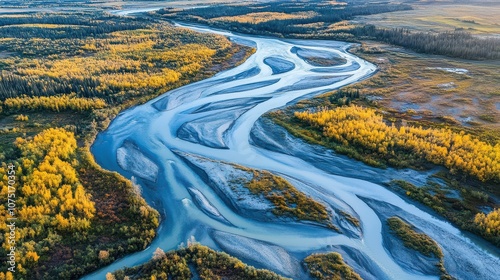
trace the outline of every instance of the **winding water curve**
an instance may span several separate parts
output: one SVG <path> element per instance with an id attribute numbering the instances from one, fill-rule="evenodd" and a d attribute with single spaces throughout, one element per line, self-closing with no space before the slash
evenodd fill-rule
<path id="1" fill-rule="evenodd" d="M 440 243 L 445 254 L 445 265 L 449 273 L 461 279 L 495 279 L 500 268 L 498 255 L 483 249 L 450 224 L 421 210 L 380 185 L 364 180 L 336 175 L 290 153 L 268 150 L 262 143 L 273 141 L 273 145 L 283 146 L 289 136 L 276 140 L 261 138 L 261 145 L 255 145 L 253 137 L 274 133 L 255 125 L 262 114 L 297 100 L 309 97 L 365 79 L 376 71 L 376 66 L 348 53 L 349 43 L 327 41 L 284 40 L 240 35 L 199 27 L 177 25 L 201 32 L 208 32 L 227 36 L 236 42 L 254 45 L 257 51 L 241 65 L 211 78 L 170 91 L 147 103 L 122 112 L 103 133 L 99 134 L 92 148 L 96 161 L 106 169 L 117 171 L 129 178 L 133 177 L 142 186 L 145 199 L 165 216 L 153 244 L 145 250 L 128 256 L 84 278 L 89 279 L 104 279 L 107 272 L 144 263 L 150 259 L 154 250 L 159 247 L 166 251 L 174 249 L 193 236 L 200 243 L 225 251 L 259 267 L 268 268 L 289 277 L 302 280 L 308 277 L 299 264 L 304 257 L 314 252 L 339 251 L 364 279 L 439 279 L 439 274 L 412 262 L 419 259 L 414 256 L 400 254 L 388 240 L 384 217 L 396 214 L 406 219 Z M 255 219 L 230 205 L 204 179 L 199 169 L 204 169 L 207 176 L 222 183 L 225 177 L 235 172 L 225 162 L 261 170 L 267 170 L 284 177 L 300 190 L 330 206 L 349 213 L 361 221 L 361 229 L 355 230 L 338 220 L 340 225 L 348 234 L 342 234 L 311 224 Z M 328 55 L 344 58 L 347 63 L 334 66 L 313 66 L 303 59 L 297 49 L 311 54 Z M 307 145 L 296 141 L 295 145 Z"/>

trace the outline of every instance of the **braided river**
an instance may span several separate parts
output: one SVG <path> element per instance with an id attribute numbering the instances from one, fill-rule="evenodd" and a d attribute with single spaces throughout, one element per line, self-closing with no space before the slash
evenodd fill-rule
<path id="1" fill-rule="evenodd" d="M 225 252 L 259 268 L 266 268 L 293 279 L 309 279 L 301 261 L 309 254 L 321 252 L 340 252 L 347 263 L 365 279 L 439 279 L 439 272 L 435 266 L 436 259 L 428 258 L 406 248 L 389 231 L 385 219 L 396 215 L 409 222 L 438 242 L 444 252 L 444 266 L 451 275 L 460 279 L 499 279 L 500 263 L 498 250 L 471 235 L 465 233 L 432 213 L 423 210 L 381 185 L 393 179 L 402 179 L 421 186 L 433 171 L 424 172 L 411 170 L 377 169 L 293 137 L 286 130 L 261 116 L 268 112 L 368 78 L 376 72 L 376 66 L 347 52 L 350 44 L 336 41 L 287 40 L 237 34 L 203 27 L 176 24 L 180 28 L 223 35 L 237 43 L 255 47 L 257 51 L 240 65 L 210 78 L 172 90 L 144 104 L 121 112 L 105 131 L 99 134 L 91 149 L 96 161 L 105 169 L 118 172 L 140 186 L 147 202 L 161 213 L 162 221 L 155 239 L 147 249 L 127 256 L 83 279 L 105 279 L 105 274 L 123 268 L 142 264 L 150 260 L 155 249 L 174 250 L 182 244 L 194 241 Z M 244 168 L 267 171 L 284 178 L 300 191 L 326 206 L 338 231 L 313 223 L 275 217 L 266 201 L 245 193 L 242 188 L 231 189 L 229 185 L 248 175 Z M 335 58 L 346 63 L 333 66 L 319 66 L 311 64 L 304 58 L 310 57 Z M 359 220 L 359 228 L 348 222 L 342 211 Z"/>

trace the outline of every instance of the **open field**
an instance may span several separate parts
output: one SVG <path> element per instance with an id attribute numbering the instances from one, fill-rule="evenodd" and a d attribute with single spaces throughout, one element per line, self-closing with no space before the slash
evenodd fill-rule
<path id="1" fill-rule="evenodd" d="M 440 122 L 445 121 L 461 125 L 496 129 L 500 128 L 500 92 L 498 86 L 500 75 L 498 71 L 499 62 L 483 62 L 454 59 L 431 55 L 419 54 L 385 44 L 370 41 L 364 43 L 362 47 L 351 49 L 354 53 L 378 65 L 380 70 L 374 77 L 351 87 L 357 89 L 375 104 L 381 107 L 411 114 L 413 119 L 426 119 Z"/>
<path id="2" fill-rule="evenodd" d="M 500 36 L 500 2 L 489 2 L 485 4 L 479 1 L 469 1 L 466 3 L 445 3 L 412 5 L 414 10 L 371 15 L 358 17 L 352 22 L 366 24 L 372 24 L 379 27 L 394 28 L 407 28 L 411 30 L 426 31 L 451 31 L 460 28 L 475 34 L 496 34 Z"/>

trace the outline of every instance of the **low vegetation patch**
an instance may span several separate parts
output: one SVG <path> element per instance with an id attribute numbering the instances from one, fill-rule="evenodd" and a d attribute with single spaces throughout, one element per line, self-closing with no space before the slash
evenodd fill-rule
<path id="1" fill-rule="evenodd" d="M 334 253 L 318 254 L 314 254 L 307 257 L 304 261 L 309 272 L 311 276 L 315 279 L 322 280 L 331 279 L 354 280 L 361 280 L 362 278 L 349 266 L 345 263 L 342 257 L 339 253 L 333 252 Z"/>
<path id="2" fill-rule="evenodd" d="M 403 241 L 405 246 L 413 249 L 421 253 L 426 256 L 430 257 L 434 257 L 440 259 L 443 257 L 443 253 L 435 241 L 425 234 L 416 232 L 411 225 L 405 222 L 401 219 L 397 217 L 391 217 L 386 220 L 390 229 Z"/>
<path id="3" fill-rule="evenodd" d="M 347 62 L 344 58 L 338 57 L 332 57 L 328 58 L 309 56 L 305 56 L 303 57 L 302 57 L 306 62 L 314 66 L 323 66 L 321 67 L 327 66 L 327 67 L 331 66 L 342 65 L 346 63 Z"/>
<path id="4" fill-rule="evenodd" d="M 265 279 L 270 280 L 284 280 L 287 279 L 267 270 L 257 269 L 251 266 L 245 264 L 239 260 L 225 253 L 215 251 L 205 246 L 194 244 L 184 248 L 174 251 L 165 253 L 161 249 L 157 249 L 153 256 L 153 259 L 147 263 L 133 268 L 127 268 L 108 275 L 106 279 L 188 279 L 192 279 L 195 275 L 202 279 L 221 279 L 236 280 L 240 279 L 257 280 Z"/>
<path id="5" fill-rule="evenodd" d="M 497 246 L 500 246 L 500 223 L 498 217 L 498 205 L 490 201 L 488 194 L 481 191 L 472 189 L 472 187 L 462 185 L 456 181 L 451 181 L 446 184 L 453 189 L 444 189 L 441 185 L 434 183 L 429 183 L 425 186 L 421 187 L 417 187 L 405 181 L 393 181 L 390 186 L 410 198 L 421 203 L 430 208 L 449 220 L 462 229 L 470 231 L 483 237 Z M 481 209 L 486 208 L 496 209 L 488 214 L 484 214 Z M 458 197 L 455 195 L 450 195 L 450 191 L 458 192 Z"/>
<path id="6" fill-rule="evenodd" d="M 286 216 L 301 220 L 318 222 L 327 226 L 333 229 L 338 230 L 331 222 L 330 214 L 324 205 L 316 201 L 312 198 L 299 191 L 287 181 L 266 171 L 253 171 L 253 179 L 244 185 L 255 195 L 262 196 L 271 202 L 274 206 L 273 213 L 278 216 Z"/>

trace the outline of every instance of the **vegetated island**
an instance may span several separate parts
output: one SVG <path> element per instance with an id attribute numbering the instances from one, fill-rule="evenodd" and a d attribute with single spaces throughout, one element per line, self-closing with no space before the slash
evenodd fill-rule
<path id="1" fill-rule="evenodd" d="M 374 166 L 408 167 L 426 169 L 438 164 L 447 170 L 433 175 L 444 180 L 445 186 L 429 181 L 426 187 L 416 187 L 406 182 L 397 181 L 390 185 L 403 195 L 422 203 L 430 207 L 463 229 L 471 231 L 483 237 L 498 246 L 499 242 L 496 223 L 499 205 L 489 195 L 498 196 L 498 188 L 495 187 L 500 180 L 498 157 L 500 153 L 500 145 L 494 140 L 474 134 L 464 132 L 457 127 L 437 125 L 432 123 L 412 121 L 412 125 L 402 125 L 389 113 L 383 114 L 378 110 L 349 103 L 364 103 L 365 99 L 359 99 L 357 91 L 340 90 L 308 103 L 308 110 L 301 104 L 270 113 L 269 117 L 294 135 L 302 138 L 311 143 L 325 146 Z M 462 195 L 458 198 L 450 195 L 450 190 L 458 190 Z M 486 215 L 481 211 L 484 206 L 495 210 Z M 346 103 L 346 99 L 350 105 L 338 105 Z"/>

